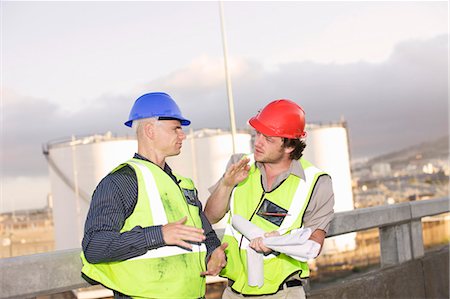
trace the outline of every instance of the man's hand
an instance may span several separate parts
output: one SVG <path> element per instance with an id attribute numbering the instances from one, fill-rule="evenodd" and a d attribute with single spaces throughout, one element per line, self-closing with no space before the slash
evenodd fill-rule
<path id="1" fill-rule="evenodd" d="M 229 166 L 212 193 L 209 197 L 206 203 L 204 211 L 206 217 L 212 224 L 216 223 L 221 220 L 229 209 L 229 202 L 230 196 L 235 185 L 241 182 L 247 178 L 250 168 L 248 164 L 250 160 L 247 156 L 237 162 Z"/>
<path id="2" fill-rule="evenodd" d="M 228 187 L 233 187 L 241 182 L 248 177 L 248 172 L 249 174 L 250 167 L 248 164 L 250 160 L 248 157 L 243 157 L 243 158 L 229 167 L 224 174 L 222 181 L 223 184 Z"/>
<path id="3" fill-rule="evenodd" d="M 263 237 L 259 237 L 252 240 L 251 241 L 249 245 L 249 246 L 257 252 L 267 254 L 271 253 L 273 250 L 265 246 L 263 242 Z M 268 232 L 264 234 L 264 237 L 271 237 L 278 236 L 280 235 L 278 231 L 271 231 L 273 232 Z"/>
<path id="4" fill-rule="evenodd" d="M 162 226 L 162 231 L 164 242 L 168 245 L 177 245 L 188 249 L 192 249 L 192 245 L 187 242 L 201 242 L 205 240 L 204 232 L 203 229 L 197 228 L 190 226 L 184 225 L 188 217 L 186 216 L 175 222 L 166 224 L 167 225 Z"/>
<path id="5" fill-rule="evenodd" d="M 227 263 L 226 259 L 226 255 L 224 251 L 227 247 L 229 243 L 223 243 L 213 251 L 207 264 L 207 271 L 201 272 L 201 276 L 204 276 L 209 275 L 214 276 L 219 274 L 223 267 L 225 267 Z"/>

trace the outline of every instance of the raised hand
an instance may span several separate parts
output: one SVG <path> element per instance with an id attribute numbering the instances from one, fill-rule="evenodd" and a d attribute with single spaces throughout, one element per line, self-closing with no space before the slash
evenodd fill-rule
<path id="1" fill-rule="evenodd" d="M 229 187 L 233 187 L 247 178 L 250 168 L 251 167 L 247 164 L 251 161 L 248 157 L 243 157 L 242 159 L 235 163 L 229 166 L 224 175 L 222 181 L 225 186 Z"/>
<path id="2" fill-rule="evenodd" d="M 188 249 L 192 249 L 192 245 L 187 242 L 201 242 L 205 240 L 204 231 L 203 229 L 185 225 L 187 218 L 186 216 L 177 221 L 166 224 L 162 228 L 163 239 L 167 245 L 177 245 Z"/>
<path id="3" fill-rule="evenodd" d="M 224 251 L 227 247 L 229 243 L 223 243 L 213 251 L 207 264 L 207 270 L 202 272 L 201 271 L 201 276 L 210 275 L 214 276 L 219 274 L 223 267 L 225 267 L 227 262 L 226 259 L 226 255 Z"/>
<path id="4" fill-rule="evenodd" d="M 250 168 L 249 164 L 250 158 L 245 157 L 235 163 L 230 165 L 208 199 L 204 211 L 205 215 L 212 224 L 216 223 L 222 219 L 225 214 L 229 209 L 229 202 L 230 196 L 234 187 L 248 177 L 248 175 Z"/>

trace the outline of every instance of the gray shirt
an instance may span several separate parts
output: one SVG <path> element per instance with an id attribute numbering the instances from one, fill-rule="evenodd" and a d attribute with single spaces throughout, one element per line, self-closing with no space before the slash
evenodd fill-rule
<path id="1" fill-rule="evenodd" d="M 303 223 L 304 227 L 309 227 L 313 231 L 319 229 L 327 231 L 334 214 L 334 195 L 332 187 L 332 182 L 330 176 L 326 175 L 319 178 L 314 188 L 310 201 L 303 217 Z M 284 172 L 277 176 L 271 188 L 268 187 L 266 174 L 262 163 L 256 162 L 256 165 L 260 171 L 262 178 L 262 186 L 265 191 L 269 192 L 283 183 L 286 178 L 291 174 L 305 180 L 305 174 L 303 168 L 298 160 L 292 160 L 290 167 L 286 172 Z M 245 154 L 237 154 L 232 155 L 227 165 L 226 170 L 230 165 L 239 161 Z M 219 182 L 218 182 L 208 190 L 211 192 L 214 190 Z"/>

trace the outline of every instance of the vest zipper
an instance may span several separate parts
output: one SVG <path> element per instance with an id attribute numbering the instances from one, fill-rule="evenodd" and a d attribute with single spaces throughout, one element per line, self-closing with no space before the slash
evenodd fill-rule
<path id="1" fill-rule="evenodd" d="M 257 204 L 256 208 L 253 212 L 250 218 L 249 219 L 250 222 L 251 220 L 256 213 L 256 212 L 261 204 L 264 198 L 266 193 L 263 187 L 262 186 L 263 191 L 258 204 Z M 240 256 L 240 251 L 242 247 L 242 244 L 244 236 L 242 234 L 241 237 L 239 244 L 239 258 Z M 241 258 L 240 259 L 241 264 L 244 264 Z M 261 180 L 262 180 L 262 176 L 261 175 Z M 262 185 L 262 181 L 261 182 L 261 187 Z M 243 265 L 244 267 L 245 269 L 245 265 Z M 242 293 L 242 288 L 241 291 Z"/>
<path id="2" fill-rule="evenodd" d="M 266 192 L 263 185 L 262 178 L 262 174 L 260 174 L 260 181 L 261 187 L 263 191 L 258 204 L 257 205 L 250 218 L 249 219 L 250 222 L 252 219 L 262 202 L 266 193 Z M 241 235 L 241 239 L 239 243 L 239 248 L 243 248 L 241 247 L 243 239 L 243 235 Z"/>
<path id="3" fill-rule="evenodd" d="M 192 218 L 191 212 L 189 208 L 189 204 L 188 204 L 183 191 L 179 184 L 181 182 L 176 176 L 176 184 L 180 191 L 184 199 L 184 201 L 186 205 L 188 215 L 195 227 L 196 223 L 193 216 Z M 200 247 L 202 242 L 191 242 L 193 243 L 197 245 L 198 245 L 198 252 L 199 262 L 201 270 L 206 271 L 207 269 L 207 265 L 206 261 L 204 261 L 205 265 L 205 268 L 202 267 L 203 263 L 201 260 L 202 258 Z M 201 227 L 203 230 L 203 225 L 201 222 Z M 205 298 L 200 296 L 199 298 Z M 200 293 L 198 294 L 201 294 L 201 291 L 199 290 Z M 206 282 L 206 278 L 205 276 L 205 280 Z M 206 248 L 206 243 L 205 246 Z"/>
<path id="4" fill-rule="evenodd" d="M 250 218 L 249 217 L 249 221 L 251 221 L 253 217 L 256 213 L 256 212 L 261 204 L 264 198 L 266 193 L 263 188 L 263 192 L 260 198 L 259 202 L 256 207 L 256 208 L 253 212 Z M 245 236 L 241 235 L 241 239 L 239 243 L 239 247 L 240 249 L 242 244 L 243 238 Z"/>

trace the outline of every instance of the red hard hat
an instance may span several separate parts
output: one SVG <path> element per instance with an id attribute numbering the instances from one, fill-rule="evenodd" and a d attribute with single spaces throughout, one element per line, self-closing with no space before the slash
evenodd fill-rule
<path id="1" fill-rule="evenodd" d="M 286 138 L 294 139 L 306 137 L 306 132 L 304 131 L 305 125 L 305 114 L 303 110 L 299 105 L 292 101 L 287 99 L 280 99 L 271 102 L 267 105 L 255 116 L 250 119 L 249 122 L 252 127 L 263 134 L 269 136 L 285 137 Z"/>

